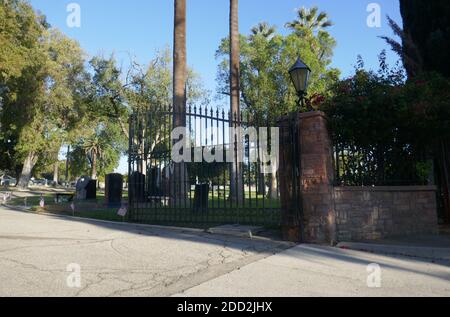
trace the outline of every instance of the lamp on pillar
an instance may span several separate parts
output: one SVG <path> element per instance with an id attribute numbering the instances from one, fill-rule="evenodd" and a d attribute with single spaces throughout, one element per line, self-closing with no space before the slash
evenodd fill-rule
<path id="1" fill-rule="evenodd" d="M 290 68 L 289 73 L 293 84 L 296 90 L 298 97 L 299 97 L 298 104 L 299 107 L 304 105 L 304 99 L 306 95 L 307 91 L 309 78 L 311 73 L 311 69 L 299 58 L 298 58 L 295 64 Z"/>

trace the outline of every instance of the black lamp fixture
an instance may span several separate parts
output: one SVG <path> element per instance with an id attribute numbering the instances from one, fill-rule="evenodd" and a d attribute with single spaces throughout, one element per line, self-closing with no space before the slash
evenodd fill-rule
<path id="1" fill-rule="evenodd" d="M 299 58 L 298 58 L 295 64 L 290 68 L 289 73 L 293 84 L 296 90 L 297 94 L 299 98 L 299 104 L 303 105 L 304 99 L 306 95 L 307 91 L 309 78 L 311 73 L 311 69 Z"/>

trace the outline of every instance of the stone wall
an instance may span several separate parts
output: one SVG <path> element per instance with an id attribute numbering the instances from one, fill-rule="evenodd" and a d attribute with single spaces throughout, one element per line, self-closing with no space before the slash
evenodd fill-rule
<path id="1" fill-rule="evenodd" d="M 337 241 L 350 241 L 373 240 L 396 236 L 419 234 L 430 234 L 437 233 L 436 186 L 409 186 L 407 187 L 334 187 Z"/>
<path id="2" fill-rule="evenodd" d="M 282 118 L 279 122 L 283 141 L 281 147 L 279 179 L 283 213 L 282 218 L 283 239 L 296 242 L 321 243 L 332 243 L 343 241 L 374 240 L 388 237 L 432 233 L 437 233 L 436 187 L 334 187 L 333 149 L 327 126 L 327 120 L 323 112 L 309 112 Z M 296 123 L 293 129 L 298 140 L 294 141 L 298 146 L 298 155 L 293 155 L 293 148 L 289 138 L 288 127 L 292 126 L 292 122 Z M 300 196 L 301 202 L 294 198 Z"/>

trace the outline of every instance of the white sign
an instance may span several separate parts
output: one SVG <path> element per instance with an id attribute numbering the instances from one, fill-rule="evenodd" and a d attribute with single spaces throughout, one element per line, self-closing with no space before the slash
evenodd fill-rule
<path id="1" fill-rule="evenodd" d="M 125 217 L 127 213 L 127 208 L 125 207 L 123 207 L 119 209 L 118 214 L 119 216 L 124 217 Z"/>

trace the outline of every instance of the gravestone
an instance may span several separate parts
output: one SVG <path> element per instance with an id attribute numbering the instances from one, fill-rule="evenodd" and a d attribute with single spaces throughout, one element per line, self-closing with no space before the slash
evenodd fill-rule
<path id="1" fill-rule="evenodd" d="M 97 198 L 96 194 L 97 188 L 97 180 L 90 180 L 86 188 L 86 199 L 89 200 L 96 200 Z"/>
<path id="2" fill-rule="evenodd" d="M 106 203 L 109 208 L 120 207 L 122 203 L 123 189 L 123 175 L 119 174 L 106 174 L 105 189 L 105 195 Z"/>
<path id="3" fill-rule="evenodd" d="M 146 176 L 143 174 L 139 172 L 133 172 L 129 177 L 129 194 L 131 202 L 144 202 L 146 201 L 145 194 L 145 186 Z"/>
<path id="4" fill-rule="evenodd" d="M 79 179 L 78 180 L 76 186 L 76 199 L 79 200 L 96 200 L 97 181 L 90 178 L 91 177 L 84 176 Z"/>
<path id="5" fill-rule="evenodd" d="M 91 180 L 91 178 L 86 176 L 83 176 L 77 180 L 76 187 L 76 199 L 79 200 L 86 200 L 87 198 L 87 193 L 86 188 Z"/>
<path id="6" fill-rule="evenodd" d="M 158 197 L 162 196 L 161 185 L 162 180 L 161 179 L 161 172 L 160 168 L 152 167 L 149 174 L 148 181 L 148 188 L 149 196 L 154 197 Z"/>
<path id="7" fill-rule="evenodd" d="M 201 211 L 206 211 L 208 208 L 209 188 L 209 184 L 199 184 L 195 186 L 194 203 L 194 210 L 198 212 Z"/>
<path id="8" fill-rule="evenodd" d="M 168 167 L 164 167 L 162 171 L 161 180 L 161 188 L 160 186 L 162 196 L 166 197 L 170 195 L 170 168 Z"/>

